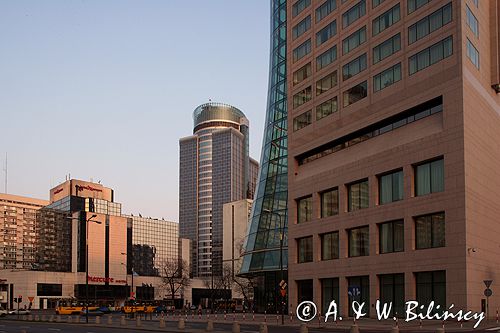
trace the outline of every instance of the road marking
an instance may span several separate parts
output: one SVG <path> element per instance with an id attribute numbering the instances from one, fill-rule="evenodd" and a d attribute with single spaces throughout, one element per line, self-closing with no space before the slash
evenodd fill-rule
<path id="1" fill-rule="evenodd" d="M 48 328 L 49 331 L 60 331 L 60 329 L 54 328 Z"/>

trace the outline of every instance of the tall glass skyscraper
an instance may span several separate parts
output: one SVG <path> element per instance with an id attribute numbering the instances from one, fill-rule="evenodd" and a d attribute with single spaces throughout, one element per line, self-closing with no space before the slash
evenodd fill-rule
<path id="1" fill-rule="evenodd" d="M 198 106 L 193 113 L 194 125 L 193 136 L 180 139 L 180 162 L 179 217 L 180 237 L 191 239 L 192 248 L 191 257 L 191 268 L 193 276 L 201 277 L 213 275 L 222 275 L 222 220 L 223 204 L 242 199 L 253 199 L 258 163 L 249 157 L 249 123 L 242 111 L 230 105 L 212 102 Z"/>
<path id="2" fill-rule="evenodd" d="M 253 276 L 260 280 L 254 297 L 258 311 L 271 310 L 278 310 L 282 301 L 279 289 L 279 284 L 282 279 L 286 280 L 286 273 L 288 253 L 287 248 L 287 176 L 287 107 L 286 44 L 286 0 L 271 0 L 271 25 L 270 66 L 266 120 L 257 189 L 252 212 L 251 220 L 241 272 L 242 275 Z M 280 235 L 284 235 L 282 251 L 280 257 Z M 282 276 L 280 268 L 286 271 Z"/>

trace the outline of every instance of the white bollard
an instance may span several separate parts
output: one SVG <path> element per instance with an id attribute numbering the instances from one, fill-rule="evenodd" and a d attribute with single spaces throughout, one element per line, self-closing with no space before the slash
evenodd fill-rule
<path id="1" fill-rule="evenodd" d="M 213 321 L 212 320 L 208 320 L 207 323 L 206 331 L 208 332 L 212 332 L 214 329 Z"/>
<path id="2" fill-rule="evenodd" d="M 110 325 L 114 324 L 113 323 L 113 318 L 110 314 L 110 316 L 108 316 L 107 320 L 107 324 Z"/>
<path id="3" fill-rule="evenodd" d="M 304 323 L 303 322 L 300 326 L 300 333 L 308 333 L 308 328 L 306 324 Z"/>
<path id="4" fill-rule="evenodd" d="M 399 327 L 397 326 L 395 326 L 391 328 L 391 333 L 399 333 Z"/>
<path id="5" fill-rule="evenodd" d="M 357 324 L 353 324 L 350 329 L 350 333 L 359 333 L 359 328 Z"/>
<path id="6" fill-rule="evenodd" d="M 136 318 L 136 327 L 141 327 L 141 320 L 139 316 Z"/>
<path id="7" fill-rule="evenodd" d="M 58 315 L 56 317 L 56 322 L 59 322 L 57 323 L 61 322 L 61 317 L 62 316 Z"/>
<path id="8" fill-rule="evenodd" d="M 233 321 L 232 329 L 232 333 L 240 333 L 240 325 L 238 321 Z"/>
<path id="9" fill-rule="evenodd" d="M 267 324 L 265 323 L 261 323 L 259 327 L 259 333 L 268 333 L 268 331 Z"/>
<path id="10" fill-rule="evenodd" d="M 162 318 L 164 317 L 160 318 L 159 322 L 159 326 L 160 328 L 164 328 L 166 327 L 164 318 Z"/>
<path id="11" fill-rule="evenodd" d="M 184 319 L 180 318 L 182 319 L 179 319 L 178 325 L 178 329 L 183 330 L 185 329 L 185 323 Z"/>
<path id="12" fill-rule="evenodd" d="M 95 323 L 97 324 L 101 324 L 101 320 L 100 316 L 96 316 L 95 319 Z"/>
<path id="13" fill-rule="evenodd" d="M 120 321 L 120 325 L 122 326 L 126 326 L 126 321 L 125 316 L 121 316 Z"/>
<path id="14" fill-rule="evenodd" d="M 446 330 L 442 327 L 436 329 L 436 333 L 444 333 L 445 331 Z"/>
<path id="15" fill-rule="evenodd" d="M 69 317 L 68 315 L 67 321 L 68 323 L 72 323 L 73 321 L 73 319 L 71 315 Z"/>

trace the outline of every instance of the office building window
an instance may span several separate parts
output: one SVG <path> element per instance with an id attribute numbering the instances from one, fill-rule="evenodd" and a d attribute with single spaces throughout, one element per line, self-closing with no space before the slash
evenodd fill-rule
<path id="1" fill-rule="evenodd" d="M 339 197 L 338 188 L 334 188 L 320 193 L 321 203 L 321 218 L 337 215 L 339 212 Z"/>
<path id="2" fill-rule="evenodd" d="M 311 25 L 311 16 L 309 15 L 292 28 L 292 39 L 295 39 L 299 37 L 304 33 L 310 29 Z"/>
<path id="3" fill-rule="evenodd" d="M 415 273 L 416 291 L 416 301 L 420 304 L 430 304 L 431 301 L 434 301 L 434 309 L 433 313 L 437 313 L 442 311 L 446 306 L 446 271 L 417 272 Z M 436 310 L 436 305 L 440 305 L 440 309 Z"/>
<path id="4" fill-rule="evenodd" d="M 337 71 L 334 71 L 316 82 L 316 96 L 317 96 L 323 93 L 336 86 L 337 84 Z"/>
<path id="5" fill-rule="evenodd" d="M 321 235 L 321 260 L 330 260 L 339 258 L 339 235 L 338 231 L 329 233 Z"/>
<path id="6" fill-rule="evenodd" d="M 417 10 L 421 7 L 427 4 L 427 3 L 432 0 L 407 0 L 407 2 L 408 14 L 409 14 Z"/>
<path id="7" fill-rule="evenodd" d="M 385 1 L 386 0 L 372 0 L 372 8 L 375 8 Z"/>
<path id="8" fill-rule="evenodd" d="M 313 261 L 313 237 L 311 236 L 307 236 L 309 237 L 305 237 L 297 239 L 298 259 L 298 263 L 302 263 L 311 262 Z"/>
<path id="9" fill-rule="evenodd" d="M 361 83 L 347 90 L 347 91 L 343 92 L 343 106 L 346 107 L 366 97 L 367 97 L 367 81 L 365 81 Z"/>
<path id="10" fill-rule="evenodd" d="M 348 230 L 348 257 L 369 256 L 369 227 L 367 226 L 361 227 Z"/>
<path id="11" fill-rule="evenodd" d="M 404 220 L 396 220 L 398 221 L 393 221 L 379 224 L 379 253 L 383 254 L 385 253 L 400 252 L 404 251 Z"/>
<path id="12" fill-rule="evenodd" d="M 383 304 L 387 304 L 392 303 L 392 307 L 391 309 L 390 316 L 404 316 L 405 310 L 405 292 L 404 273 L 399 273 L 397 274 L 389 274 L 379 275 L 380 297 L 380 302 Z"/>
<path id="13" fill-rule="evenodd" d="M 299 69 L 293 73 L 293 84 L 295 85 L 301 82 L 311 76 L 312 72 L 311 67 L 311 63 L 309 63 Z"/>
<path id="14" fill-rule="evenodd" d="M 298 107 L 307 102 L 311 100 L 312 96 L 312 91 L 311 86 L 308 87 L 300 91 L 293 96 L 293 104 L 294 108 Z"/>
<path id="15" fill-rule="evenodd" d="M 452 21 L 452 4 L 451 2 L 436 11 L 420 20 L 408 28 L 408 33 L 409 39 L 408 43 L 411 44 L 421 39 Z"/>
<path id="16" fill-rule="evenodd" d="M 342 70 L 343 78 L 344 81 L 354 76 L 363 71 L 367 68 L 367 57 L 366 53 L 365 53 L 343 66 Z"/>
<path id="17" fill-rule="evenodd" d="M 318 32 L 316 34 L 316 46 L 318 46 L 322 44 L 328 40 L 332 37 L 336 35 L 337 31 L 335 30 L 337 29 L 336 24 L 336 20 L 334 20 Z"/>
<path id="18" fill-rule="evenodd" d="M 395 65 L 374 76 L 373 80 L 374 92 L 379 91 L 401 80 L 401 62 Z"/>
<path id="19" fill-rule="evenodd" d="M 316 120 L 319 120 L 329 115 L 338 111 L 338 105 L 337 96 L 333 97 L 333 98 L 326 101 L 322 103 L 316 107 Z"/>
<path id="20" fill-rule="evenodd" d="M 415 218 L 416 245 L 416 249 L 425 249 L 430 248 L 445 247 L 445 213 L 437 213 L 433 214 L 421 216 Z"/>
<path id="21" fill-rule="evenodd" d="M 400 20 L 400 4 L 398 4 L 382 14 L 373 20 L 372 25 L 372 34 L 374 37 Z"/>
<path id="22" fill-rule="evenodd" d="M 300 280 L 296 281 L 297 285 L 297 291 L 298 301 L 297 305 L 304 301 L 313 301 L 313 281 L 312 279 L 310 280 Z"/>
<path id="23" fill-rule="evenodd" d="M 467 24 L 476 37 L 479 37 L 479 32 L 478 21 L 477 19 L 468 6 L 466 6 L 466 15 L 467 21 L 466 19 Z"/>
<path id="24" fill-rule="evenodd" d="M 337 5 L 337 1 L 335 0 L 326 0 L 325 2 L 316 9 L 316 14 L 315 18 L 316 23 L 320 22 L 321 20 L 330 14 L 330 13 L 336 9 Z"/>
<path id="25" fill-rule="evenodd" d="M 369 276 L 358 276 L 354 277 L 348 277 L 348 290 L 347 290 L 349 305 L 349 316 L 352 317 L 354 316 L 352 302 L 356 301 L 360 304 L 364 302 L 366 304 L 370 304 L 370 289 Z M 369 312 L 370 306 L 365 306 L 362 310 L 366 311 L 366 315 L 369 316 Z"/>
<path id="26" fill-rule="evenodd" d="M 403 200 L 403 172 L 404 171 L 400 170 L 395 172 L 383 175 L 379 177 L 379 203 L 384 204 L 396 201 Z"/>
<path id="27" fill-rule="evenodd" d="M 421 51 L 414 55 L 409 58 L 409 74 L 412 75 L 452 55 L 453 53 L 453 43 L 452 36 L 449 36 L 441 41 Z"/>
<path id="28" fill-rule="evenodd" d="M 347 27 L 366 14 L 366 0 L 362 0 L 348 10 L 342 15 L 343 23 L 343 28 Z"/>
<path id="29" fill-rule="evenodd" d="M 311 124 L 312 122 L 312 112 L 310 109 L 309 111 L 305 112 L 298 116 L 294 118 L 293 123 L 293 127 L 294 131 L 296 131 L 301 129 Z"/>
<path id="30" fill-rule="evenodd" d="M 440 159 L 425 163 L 415 166 L 415 192 L 416 196 L 426 195 L 427 194 L 444 191 L 444 159 L 440 157 Z"/>
<path id="31" fill-rule="evenodd" d="M 360 45 L 366 42 L 366 25 L 355 32 L 353 33 L 343 40 L 343 51 L 342 49 L 343 55 L 344 55 L 348 53 L 356 48 Z"/>
<path id="32" fill-rule="evenodd" d="M 299 0 L 293 4 L 292 7 L 292 17 L 296 17 L 299 14 L 310 5 L 311 1 L 309 0 Z"/>
<path id="33" fill-rule="evenodd" d="M 295 62 L 302 58 L 311 52 L 311 40 L 309 39 L 303 43 L 293 50 L 293 61 Z"/>
<path id="34" fill-rule="evenodd" d="M 478 51 L 470 41 L 467 37 L 467 56 L 475 66 L 478 70 L 479 68 L 479 53 Z"/>
<path id="35" fill-rule="evenodd" d="M 316 70 L 318 71 L 323 68 L 327 66 L 333 62 L 337 59 L 337 46 L 335 45 L 320 55 L 316 58 Z"/>
<path id="36" fill-rule="evenodd" d="M 472 1 L 477 8 L 479 5 L 479 0 L 472 0 Z"/>
<path id="37" fill-rule="evenodd" d="M 312 196 L 306 196 L 308 197 L 304 197 L 297 200 L 297 223 L 301 223 L 310 221 L 312 217 Z"/>
<path id="38" fill-rule="evenodd" d="M 367 179 L 354 183 L 348 185 L 348 212 L 354 211 L 365 208 L 368 208 L 369 204 L 369 184 Z"/>
<path id="39" fill-rule="evenodd" d="M 388 57 L 397 52 L 401 49 L 401 41 L 400 32 L 392 37 L 373 48 L 373 65 L 383 60 Z"/>
<path id="40" fill-rule="evenodd" d="M 322 291 L 321 297 L 322 301 L 322 306 L 321 313 L 325 314 L 328 311 L 330 303 L 334 300 L 339 308 L 340 295 L 339 292 L 339 278 L 326 278 L 326 279 L 320 279 Z"/>

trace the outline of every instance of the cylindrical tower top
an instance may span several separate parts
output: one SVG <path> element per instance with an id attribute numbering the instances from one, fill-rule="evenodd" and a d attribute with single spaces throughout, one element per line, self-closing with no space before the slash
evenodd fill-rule
<path id="1" fill-rule="evenodd" d="M 210 102 L 201 105 L 196 108 L 193 113 L 194 127 L 194 133 L 201 127 L 207 127 L 210 125 L 207 123 L 227 122 L 237 124 L 248 124 L 248 120 L 242 111 L 235 107 L 227 104 L 214 102 Z M 205 126 L 200 126 L 201 124 L 205 124 Z"/>

